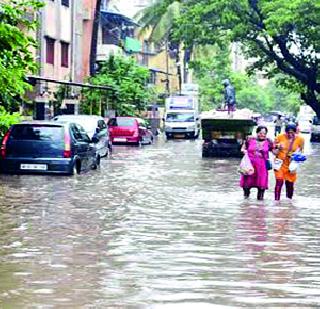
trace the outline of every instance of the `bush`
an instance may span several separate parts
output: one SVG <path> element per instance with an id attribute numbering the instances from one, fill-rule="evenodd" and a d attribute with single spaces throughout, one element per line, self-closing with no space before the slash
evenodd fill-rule
<path id="1" fill-rule="evenodd" d="M 20 114 L 18 113 L 9 114 L 4 108 L 3 106 L 0 106 L 0 138 L 2 138 L 6 132 L 10 127 L 12 125 L 16 123 L 20 122 Z"/>

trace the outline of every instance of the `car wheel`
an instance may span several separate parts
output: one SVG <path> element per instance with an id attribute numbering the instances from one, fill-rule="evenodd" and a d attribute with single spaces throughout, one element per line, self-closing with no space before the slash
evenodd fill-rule
<path id="1" fill-rule="evenodd" d="M 79 161 L 75 161 L 74 165 L 73 166 L 71 174 L 74 175 L 79 175 L 81 172 L 81 162 Z"/>

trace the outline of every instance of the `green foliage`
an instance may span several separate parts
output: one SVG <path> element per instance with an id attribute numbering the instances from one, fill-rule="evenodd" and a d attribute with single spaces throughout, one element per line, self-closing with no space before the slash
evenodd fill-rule
<path id="1" fill-rule="evenodd" d="M 152 100 L 153 91 L 146 86 L 149 78 L 149 70 L 138 65 L 133 58 L 129 58 L 118 56 L 110 56 L 108 60 L 103 63 L 98 74 L 88 80 L 95 85 L 105 85 L 110 86 L 116 91 L 104 91 L 87 89 L 83 91 L 83 98 L 81 106 L 82 112 L 89 114 L 91 113 L 96 114 L 101 113 L 101 108 L 105 107 L 109 109 L 113 109 L 117 111 L 118 115 L 134 115 L 139 111 L 145 110 L 146 105 Z"/>
<path id="2" fill-rule="evenodd" d="M 163 0 L 157 0 L 151 5 L 140 11 L 135 17 L 138 21 L 141 26 L 141 35 L 150 29 L 151 31 L 149 38 L 149 40 L 156 43 L 160 43 L 168 38 L 173 28 L 174 23 L 176 19 L 180 16 L 180 11 L 181 5 L 179 1 Z"/>
<path id="3" fill-rule="evenodd" d="M 2 138 L 11 125 L 19 122 L 20 121 L 20 117 L 19 113 L 16 113 L 10 114 L 5 110 L 3 106 L 0 106 L 0 138 Z"/>
<path id="4" fill-rule="evenodd" d="M 25 91 L 30 88 L 29 84 L 24 80 L 27 73 L 32 73 L 36 72 L 36 66 L 30 48 L 35 47 L 36 44 L 33 38 L 26 33 L 35 29 L 36 23 L 27 18 L 44 5 L 41 1 L 35 0 L 12 0 L 0 4 L 1 15 L 0 16 L 0 103 L 7 108 L 15 108 L 20 98 L 24 95 Z"/>
<path id="5" fill-rule="evenodd" d="M 190 67 L 194 70 L 196 80 L 200 87 L 200 96 L 201 106 L 203 110 L 209 110 L 217 107 L 224 106 L 224 89 L 222 82 L 226 77 L 230 79 L 236 90 L 237 108 L 248 108 L 253 110 L 262 114 L 272 110 L 280 110 L 295 113 L 299 107 L 300 101 L 296 92 L 291 91 L 281 86 L 283 79 L 283 75 L 280 75 L 270 81 L 263 87 L 258 84 L 256 79 L 243 73 L 236 72 L 232 72 L 231 68 L 230 57 L 228 48 L 221 48 L 217 45 L 213 46 L 208 45 L 203 47 L 198 47 L 195 51 L 194 56 L 195 60 L 190 63 Z M 227 43 L 222 46 L 228 46 Z"/>
<path id="6" fill-rule="evenodd" d="M 281 84 L 288 89 L 299 91 L 306 102 L 320 115 L 320 64 L 319 60 L 320 44 L 320 25 L 319 21 L 320 11 L 320 2 L 313 0 L 251 0 L 187 0 L 181 2 L 182 6 L 180 19 L 176 25 L 175 36 L 189 45 L 222 45 L 225 39 L 235 42 L 240 42 L 245 56 L 254 60 L 248 72 L 264 71 L 269 78 L 275 77 L 280 73 L 284 74 Z"/>

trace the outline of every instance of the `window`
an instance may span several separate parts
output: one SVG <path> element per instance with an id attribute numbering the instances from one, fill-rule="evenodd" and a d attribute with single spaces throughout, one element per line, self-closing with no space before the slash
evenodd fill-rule
<path id="1" fill-rule="evenodd" d="M 69 0 L 61 0 L 61 4 L 65 6 L 69 7 Z"/>
<path id="2" fill-rule="evenodd" d="M 53 64 L 54 64 L 54 57 L 55 55 L 54 50 L 55 40 L 51 38 L 47 37 L 45 38 L 46 42 L 46 63 Z"/>
<path id="3" fill-rule="evenodd" d="M 99 120 L 98 123 L 98 127 L 101 131 L 105 129 L 106 129 L 106 125 L 104 120 Z"/>
<path id="4" fill-rule="evenodd" d="M 69 44 L 64 42 L 61 42 L 61 65 L 62 67 L 66 67 L 66 69 L 69 65 Z"/>

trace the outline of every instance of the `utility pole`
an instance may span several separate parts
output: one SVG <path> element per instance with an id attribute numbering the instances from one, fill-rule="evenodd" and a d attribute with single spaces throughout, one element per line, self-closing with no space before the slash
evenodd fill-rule
<path id="1" fill-rule="evenodd" d="M 169 43 L 167 38 L 166 40 L 165 46 L 166 58 L 166 93 L 169 98 L 170 92 L 169 75 Z"/>

